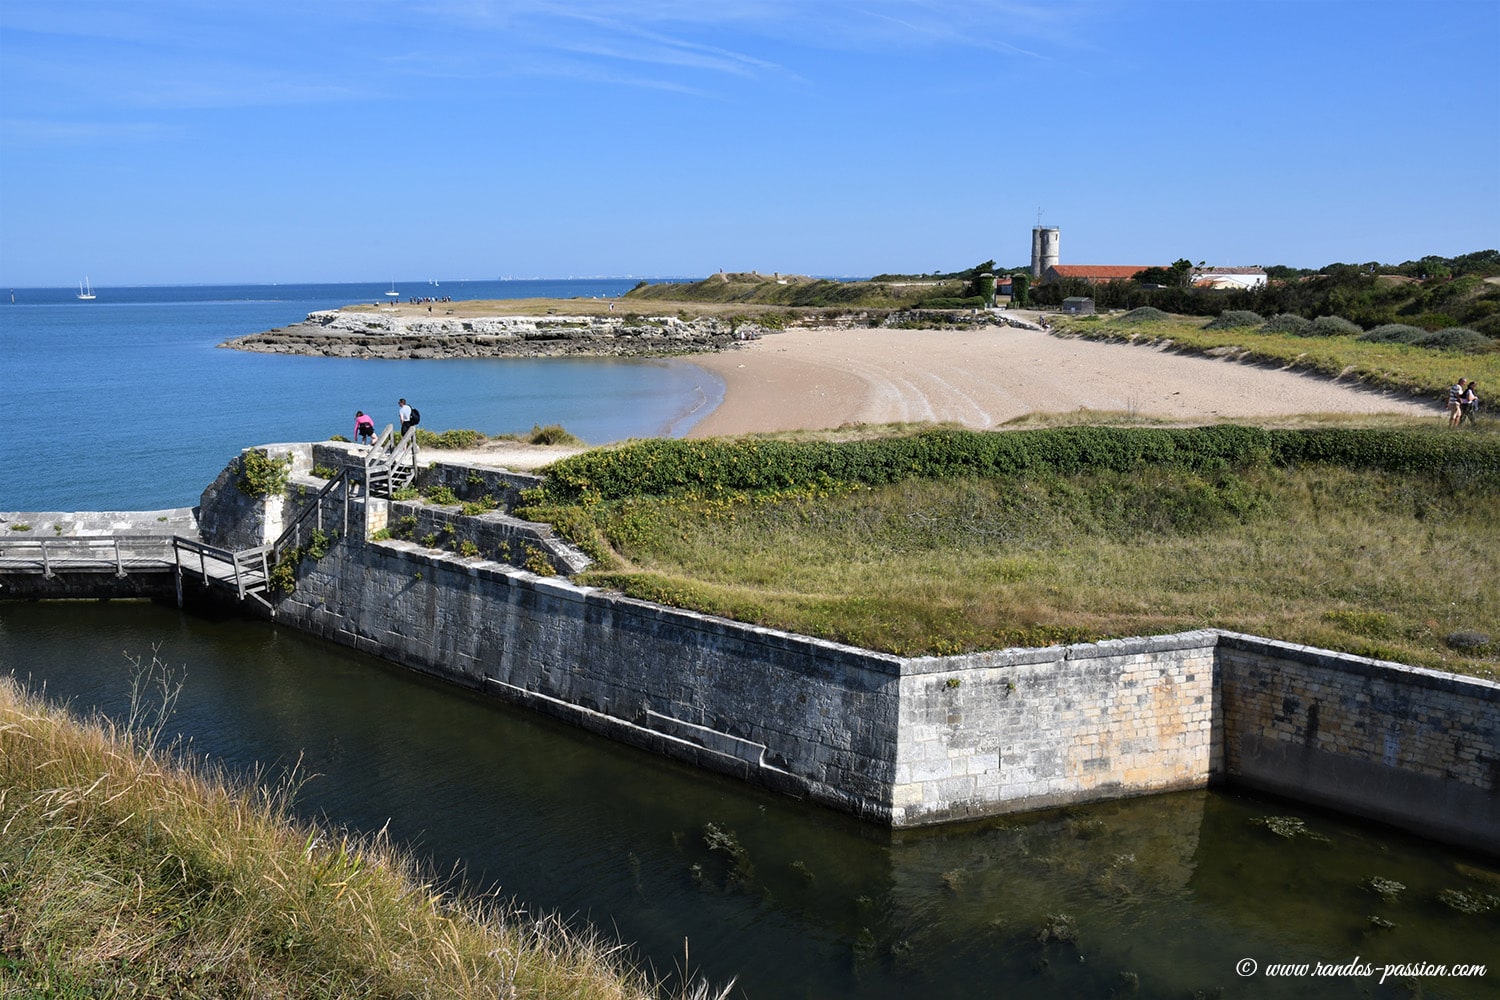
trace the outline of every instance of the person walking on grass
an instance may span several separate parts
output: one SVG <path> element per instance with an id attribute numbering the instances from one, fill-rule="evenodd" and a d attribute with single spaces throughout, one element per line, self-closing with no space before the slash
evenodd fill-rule
<path id="1" fill-rule="evenodd" d="M 1448 389 L 1447 406 L 1448 424 L 1450 428 L 1457 428 L 1462 418 L 1462 400 L 1466 391 L 1467 379 L 1461 378 Z"/>
<path id="2" fill-rule="evenodd" d="M 1476 384 L 1471 378 L 1463 395 L 1460 400 L 1461 416 L 1460 422 L 1472 426 L 1476 423 L 1479 401 L 1475 389 Z"/>
<path id="3" fill-rule="evenodd" d="M 405 398 L 401 398 L 398 402 L 398 406 L 400 433 L 404 436 L 410 427 L 414 425 L 415 421 L 413 419 L 414 409 L 410 406 Z"/>

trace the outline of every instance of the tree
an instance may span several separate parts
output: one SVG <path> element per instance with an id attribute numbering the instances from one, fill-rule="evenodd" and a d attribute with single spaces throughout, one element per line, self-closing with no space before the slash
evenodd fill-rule
<path id="1" fill-rule="evenodd" d="M 1012 304 L 1023 308 L 1029 305 L 1029 289 L 1030 275 L 1024 272 L 1018 272 L 1012 275 Z"/>
<path id="2" fill-rule="evenodd" d="M 1149 267 L 1132 276 L 1132 280 L 1141 285 L 1169 287 L 1174 285 L 1175 277 L 1173 273 L 1169 268 L 1159 267 Z"/>

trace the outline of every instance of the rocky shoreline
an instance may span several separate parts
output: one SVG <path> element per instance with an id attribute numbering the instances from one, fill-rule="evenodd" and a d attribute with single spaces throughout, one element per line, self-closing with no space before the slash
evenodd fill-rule
<path id="1" fill-rule="evenodd" d="M 361 311 L 326 310 L 310 313 L 305 322 L 229 340 L 217 346 L 244 351 L 334 357 L 385 359 L 593 356 L 647 357 L 714 352 L 736 342 L 757 338 L 767 330 L 755 324 L 710 317 L 687 320 L 664 316 L 593 316 L 569 315 L 468 317 L 409 317 Z"/>

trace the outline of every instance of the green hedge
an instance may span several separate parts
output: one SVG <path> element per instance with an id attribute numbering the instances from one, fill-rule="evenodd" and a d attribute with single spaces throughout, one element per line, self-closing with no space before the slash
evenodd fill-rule
<path id="1" fill-rule="evenodd" d="M 1027 473 L 1073 474 L 1095 470 L 1128 471 L 1146 464 L 1190 471 L 1271 463 L 1281 465 L 1319 463 L 1402 472 L 1446 473 L 1457 468 L 1500 484 L 1500 438 L 1423 432 L 1356 429 L 1270 430 L 1229 425 L 1187 429 L 1075 427 L 1030 431 L 992 432 L 940 429 L 909 436 L 850 442 L 795 442 L 757 439 L 692 441 L 655 439 L 586 452 L 551 465 L 542 491 L 548 500 L 561 504 L 680 494 L 761 493 L 821 487 L 886 484 L 912 478 L 937 479 Z"/>

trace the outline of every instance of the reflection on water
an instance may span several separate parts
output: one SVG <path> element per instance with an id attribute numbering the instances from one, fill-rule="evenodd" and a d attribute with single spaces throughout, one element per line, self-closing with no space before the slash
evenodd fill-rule
<path id="1" fill-rule="evenodd" d="M 1441 847 L 1275 801 L 1215 792 L 1183 793 L 896 835 L 613 744 L 270 624 L 186 617 L 167 607 L 117 604 L 0 604 L 0 666 L 77 709 L 121 714 L 129 702 L 130 655 L 159 656 L 186 676 L 171 724 L 197 751 L 246 774 L 259 765 L 313 775 L 299 796 L 299 809 L 366 832 L 385 826 L 443 872 L 456 865 L 475 883 L 616 932 L 663 974 L 682 967 L 685 940 L 691 965 L 715 982 L 737 977 L 745 997 L 1409 996 L 1406 982 L 1349 977 L 1241 978 L 1237 962 L 1489 963 L 1497 968 L 1483 979 L 1421 979 L 1420 996 L 1489 996 L 1500 979 L 1500 905 L 1469 915 L 1441 902 L 1443 890 L 1500 904 L 1500 865 Z M 1306 832 L 1289 839 L 1253 822 L 1271 815 L 1301 818 Z M 1404 885 L 1389 901 L 1367 887 L 1374 876 Z"/>

